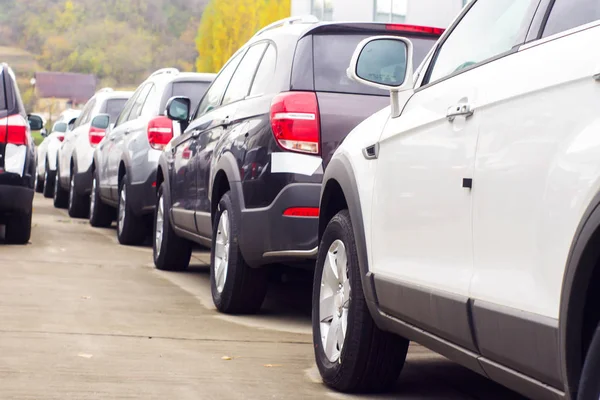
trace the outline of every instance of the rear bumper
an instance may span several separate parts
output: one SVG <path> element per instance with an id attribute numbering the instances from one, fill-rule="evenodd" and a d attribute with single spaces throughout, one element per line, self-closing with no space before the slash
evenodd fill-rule
<path id="1" fill-rule="evenodd" d="M 245 260 L 250 266 L 255 267 L 275 263 L 310 260 L 316 258 L 318 242 L 318 217 L 291 217 L 283 216 L 284 211 L 291 207 L 319 207 L 321 184 L 309 184 L 297 183 L 286 186 L 269 207 L 256 209 L 244 209 L 241 213 L 241 225 L 239 241 L 240 248 Z"/>
<path id="2" fill-rule="evenodd" d="M 155 183 L 156 169 L 148 177 L 145 182 L 137 183 L 131 183 L 127 193 L 129 202 L 135 214 L 140 215 L 144 215 L 152 213 L 154 211 L 156 202 L 156 190 Z"/>
<path id="3" fill-rule="evenodd" d="M 14 213 L 31 213 L 34 194 L 34 190 L 31 188 L 23 186 L 17 186 L 0 184 L 0 218 L 4 215 Z"/>

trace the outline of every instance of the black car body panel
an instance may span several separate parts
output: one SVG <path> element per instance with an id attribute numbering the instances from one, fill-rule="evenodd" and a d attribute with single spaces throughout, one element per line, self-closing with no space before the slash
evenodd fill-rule
<path id="1" fill-rule="evenodd" d="M 35 168 L 35 147 L 30 132 L 29 126 L 26 126 L 26 144 L 17 146 L 8 143 L 8 117 L 20 116 L 26 122 L 28 117 L 21 99 L 14 74 L 7 64 L 0 63 L 0 124 L 4 124 L 0 132 L 0 221 L 7 215 L 15 212 L 24 213 L 31 212 L 34 190 L 33 192 Z M 7 161 L 11 156 L 15 158 L 15 151 L 20 154 L 16 168 L 9 168 Z"/>
<path id="2" fill-rule="evenodd" d="M 318 209 L 320 190 L 324 169 L 337 147 L 351 130 L 370 115 L 389 104 L 389 93 L 361 86 L 347 78 L 345 71 L 356 46 L 362 39 L 375 35 L 398 35 L 416 37 L 419 54 L 415 59 L 420 63 L 439 35 L 388 30 L 387 24 L 321 23 L 287 27 L 258 34 L 233 56 L 215 80 L 185 132 L 171 142 L 170 149 L 161 156 L 161 174 L 167 182 L 172 202 L 172 223 L 179 234 L 205 244 L 212 236 L 212 221 L 219 199 L 229 189 L 240 212 L 240 234 L 238 239 L 244 260 L 253 267 L 279 262 L 307 260 L 315 256 L 317 248 L 318 218 L 314 216 L 286 216 L 284 211 L 295 207 Z M 300 154 L 284 149 L 274 137 L 271 122 L 271 107 L 275 95 L 306 91 L 316 97 L 320 126 L 319 154 Z M 297 162 L 316 166 L 303 171 L 293 166 L 288 169 L 273 165 L 277 152 L 290 159 L 287 165 Z M 334 69 L 320 62 L 325 47 L 335 53 L 336 41 L 340 50 Z M 229 93 L 247 90 L 231 102 Z M 213 102 L 212 96 L 217 105 L 207 111 L 202 107 Z M 272 65 L 273 69 L 266 80 L 263 73 Z M 249 83 L 239 77 L 249 76 Z M 333 85 L 326 84 L 333 75 Z"/>

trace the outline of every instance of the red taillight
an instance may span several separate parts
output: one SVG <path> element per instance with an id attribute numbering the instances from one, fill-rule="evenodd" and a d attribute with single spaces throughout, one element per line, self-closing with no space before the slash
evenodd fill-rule
<path id="1" fill-rule="evenodd" d="M 91 126 L 89 132 L 89 141 L 91 146 L 94 147 L 101 142 L 105 135 L 105 129 L 98 128 Z M 62 139 L 58 139 L 61 140 L 62 142 Z"/>
<path id="2" fill-rule="evenodd" d="M 295 217 L 318 217 L 319 215 L 319 208 L 317 207 L 292 207 L 294 208 L 289 208 L 285 210 L 283 214 L 284 216 Z"/>
<path id="3" fill-rule="evenodd" d="M 272 131 L 279 145 L 285 149 L 304 153 L 319 154 L 320 129 L 319 112 L 316 94 L 311 92 L 286 92 L 278 95 L 272 100 L 270 115 Z"/>
<path id="4" fill-rule="evenodd" d="M 61 142 L 65 141 L 64 140 L 64 135 L 60 134 L 59 134 L 55 137 Z"/>
<path id="5" fill-rule="evenodd" d="M 27 121 L 19 114 L 0 119 L 0 143 L 7 143 L 17 145 L 26 145 L 28 141 L 28 130 L 29 132 Z"/>
<path id="6" fill-rule="evenodd" d="M 158 150 L 163 150 L 166 145 L 170 142 L 173 137 L 173 130 L 172 121 L 168 118 L 164 116 L 159 116 L 149 121 L 148 126 L 147 134 L 149 143 L 152 147 Z"/>
<path id="7" fill-rule="evenodd" d="M 445 29 L 439 28 L 412 25 L 398 24 L 386 24 L 386 30 L 402 31 L 406 32 L 417 33 L 422 33 L 440 36 L 444 33 Z"/>

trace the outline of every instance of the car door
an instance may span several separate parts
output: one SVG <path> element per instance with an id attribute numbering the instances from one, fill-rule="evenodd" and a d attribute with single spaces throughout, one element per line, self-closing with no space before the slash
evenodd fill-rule
<path id="1" fill-rule="evenodd" d="M 526 13 L 532 12 L 528 4 L 539 0 L 505 0 L 501 1 L 481 0 L 471 5 L 438 46 L 420 83 L 399 117 L 390 119 L 380 138 L 372 211 L 371 259 L 370 270 L 374 273 L 380 304 L 383 310 L 423 328 L 472 351 L 478 350 L 470 330 L 469 303 L 469 289 L 473 275 L 472 184 L 480 119 L 478 109 L 481 80 L 494 78 L 481 76 L 476 69 L 477 64 L 511 50 L 516 40 Z M 481 45 L 492 36 L 495 42 Z"/>
<path id="2" fill-rule="evenodd" d="M 598 191 L 600 174 L 598 140 L 600 126 L 597 106 L 600 102 L 600 53 L 593 51 L 600 42 L 600 3 L 595 0 L 555 0 L 549 13 L 544 7 L 537 13 L 546 25 L 532 33 L 531 40 L 508 56 L 480 68 L 480 73 L 489 79 L 482 79 L 477 113 L 481 121 L 474 180 L 473 228 L 475 272 L 471 287 L 471 296 L 474 300 L 473 315 L 482 354 L 556 388 L 563 389 L 558 338 L 561 294 L 565 268 L 575 232 L 590 201 Z M 511 327 L 498 336 L 489 323 Z"/>
<path id="3" fill-rule="evenodd" d="M 116 202 L 118 195 L 118 174 L 120 162 L 123 158 L 123 153 L 131 136 L 136 132 L 136 120 L 140 115 L 147 96 L 152 87 L 152 82 L 147 82 L 140 87 L 136 92 L 134 101 L 125 121 L 120 125 L 112 130 L 110 138 L 112 142 L 108 157 L 108 175 L 107 179 L 111 192 L 111 198 Z"/>
<path id="4" fill-rule="evenodd" d="M 66 186 L 70 177 L 70 162 L 77 143 L 78 136 L 85 133 L 85 127 L 91 120 L 91 115 L 96 103 L 96 99 L 92 98 L 85 106 L 80 117 L 76 120 L 74 129 L 66 133 L 63 143 L 59 152 L 59 166 L 60 178 L 63 186 Z"/>
<path id="5" fill-rule="evenodd" d="M 173 157 L 173 165 L 170 183 L 173 221 L 175 225 L 190 232 L 198 233 L 196 222 L 196 210 L 203 212 L 198 206 L 199 198 L 197 180 L 198 155 L 212 139 L 212 136 L 220 136 L 228 109 L 221 107 L 222 99 L 231 79 L 245 52 L 241 51 L 230 60 L 223 68 L 209 89 L 196 110 L 195 117 L 183 134 L 175 139 L 172 147 Z"/>

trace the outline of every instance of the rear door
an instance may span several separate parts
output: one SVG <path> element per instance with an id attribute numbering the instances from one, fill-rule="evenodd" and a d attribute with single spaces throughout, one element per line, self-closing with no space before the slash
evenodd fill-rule
<path id="1" fill-rule="evenodd" d="M 170 184 L 173 219 L 175 225 L 188 231 L 198 233 L 196 222 L 196 211 L 203 215 L 203 209 L 198 203 L 200 196 L 198 192 L 197 175 L 197 169 L 199 161 L 199 152 L 206 151 L 206 147 L 213 138 L 221 136 L 225 119 L 229 110 L 221 106 L 222 99 L 234 73 L 242 58 L 244 53 L 240 51 L 222 70 L 206 93 L 199 105 L 194 119 L 183 134 L 174 139 L 172 149 L 174 155 L 172 173 L 170 180 Z M 199 234 L 207 238 L 211 237 L 202 229 Z M 208 216 L 210 224 L 210 214 Z"/>
<path id="2" fill-rule="evenodd" d="M 2 173 L 4 169 L 5 147 L 7 126 L 8 122 L 6 118 L 8 115 L 7 102 L 7 98 L 4 81 L 5 77 L 2 65 L 0 65 L 0 173 Z"/>
<path id="3" fill-rule="evenodd" d="M 314 89 L 317 94 L 320 113 L 321 129 L 321 147 L 324 166 L 328 163 L 336 149 L 351 130 L 368 117 L 390 104 L 388 91 L 367 87 L 348 78 L 346 72 L 352 56 L 358 44 L 365 38 L 376 35 L 391 35 L 407 37 L 413 42 L 414 60 L 414 67 L 418 67 L 437 40 L 437 36 L 417 35 L 399 30 L 397 25 L 382 25 L 382 30 L 358 33 L 348 33 L 344 32 L 316 34 L 303 38 L 299 43 L 294 68 L 302 70 L 301 64 L 310 65 L 311 60 L 314 67 Z M 303 90 L 302 87 L 295 86 L 293 90 Z M 298 72 L 294 70 L 294 76 L 297 77 Z M 301 61 L 298 57 L 307 58 Z M 312 46 L 312 54 L 308 51 Z M 390 27 L 390 31 L 383 28 Z"/>

